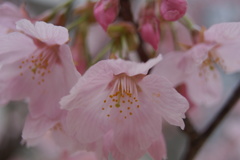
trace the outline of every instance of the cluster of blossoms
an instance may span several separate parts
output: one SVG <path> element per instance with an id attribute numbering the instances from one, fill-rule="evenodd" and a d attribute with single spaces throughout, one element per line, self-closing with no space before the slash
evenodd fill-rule
<path id="1" fill-rule="evenodd" d="M 31 18 L 24 7 L 19 8 L 10 3 L 1 3 L 0 8 L 0 103 L 2 107 L 10 101 L 25 100 L 28 105 L 28 112 L 22 133 L 23 140 L 29 146 L 39 146 L 43 140 L 54 143 L 54 147 L 58 148 L 58 159 L 67 160 L 81 159 L 102 160 L 108 159 L 121 160 L 137 160 L 147 153 L 155 160 L 167 159 L 166 146 L 162 130 L 164 121 L 179 127 L 183 130 L 185 125 L 183 120 L 189 107 L 212 106 L 221 100 L 222 90 L 221 78 L 217 64 L 228 73 L 235 73 L 240 71 L 240 55 L 238 51 L 240 47 L 240 22 L 215 24 L 208 29 L 184 28 L 188 30 L 187 36 L 194 32 L 192 36 L 193 40 L 188 43 L 174 40 L 168 43 L 178 45 L 178 49 L 167 53 L 160 54 L 161 48 L 161 41 L 164 41 L 164 30 L 171 30 L 171 36 L 176 36 L 171 26 L 181 21 L 185 24 L 183 17 L 187 9 L 187 0 L 177 0 L 147 1 L 140 11 L 137 19 L 138 29 L 134 23 L 125 22 L 124 10 L 119 7 L 125 2 L 118 0 L 100 0 L 96 2 L 89 2 L 83 7 L 75 8 L 76 20 L 67 26 L 67 14 L 72 1 L 61 6 L 64 12 L 58 12 L 59 7 L 52 13 L 47 13 L 37 18 Z M 106 32 L 111 39 L 104 52 L 96 55 L 90 55 L 86 43 L 88 28 L 94 23 L 98 23 L 102 28 L 101 32 Z M 138 51 L 145 50 L 147 54 L 129 53 Z M 74 38 L 69 38 L 69 30 L 75 34 Z M 146 41 L 146 47 L 141 46 Z M 138 57 L 144 62 L 140 63 Z"/>

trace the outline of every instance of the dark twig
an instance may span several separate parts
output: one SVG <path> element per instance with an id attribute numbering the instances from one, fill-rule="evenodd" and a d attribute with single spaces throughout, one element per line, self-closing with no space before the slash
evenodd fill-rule
<path id="1" fill-rule="evenodd" d="M 240 81 L 236 89 L 232 94 L 226 103 L 223 108 L 217 115 L 206 130 L 197 138 L 191 139 L 190 137 L 190 143 L 187 151 L 185 155 L 184 156 L 183 160 L 193 160 L 193 159 L 201 148 L 205 143 L 206 141 L 212 134 L 215 130 L 228 114 L 235 105 L 239 99 L 240 97 Z"/>
<path id="2" fill-rule="evenodd" d="M 133 16 L 131 10 L 131 5 L 129 0 L 120 0 L 120 8 L 121 6 L 119 16 L 120 17 L 125 21 L 131 22 L 136 26 L 134 27 L 138 28 L 138 25 L 135 23 L 134 22 Z M 137 51 L 141 60 L 141 61 L 146 62 L 149 58 L 143 46 L 143 41 L 140 36 L 138 32 L 139 45 L 137 49 Z"/>

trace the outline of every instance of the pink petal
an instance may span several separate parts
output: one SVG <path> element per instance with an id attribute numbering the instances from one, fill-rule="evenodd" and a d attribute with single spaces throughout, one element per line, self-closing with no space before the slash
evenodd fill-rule
<path id="1" fill-rule="evenodd" d="M 207 68 L 206 68 L 204 72 L 205 73 L 200 73 L 200 69 L 198 72 L 196 72 L 186 79 L 186 81 L 185 81 L 189 97 L 193 102 L 195 104 L 199 106 L 203 106 L 203 105 L 207 106 L 211 106 L 215 104 L 220 101 L 222 93 L 222 84 L 220 76 L 218 70 L 211 70 Z"/>
<path id="2" fill-rule="evenodd" d="M 26 36 L 21 33 L 16 32 L 12 32 L 14 33 L 11 33 L 3 35 L 0 36 L 0 42 L 1 46 L 0 51 L 0 66 L 5 64 L 12 63 L 31 54 L 36 48 L 33 42 L 30 38 Z M 23 47 L 23 46 L 27 46 L 28 47 Z"/>
<path id="3" fill-rule="evenodd" d="M 227 22 L 229 23 L 224 23 L 216 24 L 212 26 L 206 31 L 204 32 L 204 36 L 206 41 L 216 42 L 221 44 L 228 43 L 232 41 L 238 40 L 240 36 L 240 23 L 238 22 Z"/>
<path id="4" fill-rule="evenodd" d="M 92 102 L 92 98 L 94 97 L 98 97 L 100 95 L 97 93 L 100 93 L 104 91 L 107 87 L 108 83 L 112 82 L 113 77 L 113 73 L 112 72 L 109 68 L 106 62 L 107 61 L 101 61 L 96 64 L 87 70 L 85 74 L 84 73 L 84 77 L 80 78 L 76 85 L 72 88 L 69 95 L 65 97 L 64 96 L 60 102 L 62 108 L 72 110 L 70 109 L 87 106 L 89 102 Z"/>
<path id="5" fill-rule="evenodd" d="M 209 44 L 201 43 L 199 44 L 198 44 L 192 47 L 191 49 L 187 51 L 187 55 L 188 53 L 190 57 L 191 56 L 194 61 L 196 65 L 201 65 L 205 59 L 206 60 L 208 57 L 209 52 L 214 46 L 214 44 Z"/>
<path id="6" fill-rule="evenodd" d="M 19 8 L 12 3 L 8 2 L 5 2 L 0 5 L 0 25 L 2 25 L 8 28 L 15 29 L 16 27 L 16 21 L 20 20 L 20 19 L 24 18 L 24 17 Z"/>
<path id="7" fill-rule="evenodd" d="M 81 143 L 90 143 L 94 142 L 98 140 L 103 136 L 106 131 L 104 124 L 104 118 L 99 111 L 95 109 L 92 106 L 90 110 L 89 107 L 86 109 L 75 109 L 69 112 L 67 116 L 67 122 L 69 134 L 70 134 L 76 138 Z"/>
<path id="8" fill-rule="evenodd" d="M 144 92 L 147 92 L 145 93 L 151 100 L 152 98 L 152 104 L 150 105 L 155 105 L 156 109 L 156 111 L 155 109 L 156 114 L 162 115 L 163 118 L 171 124 L 173 125 L 180 126 L 183 130 L 184 126 L 184 123 L 182 119 L 183 118 L 185 118 L 185 113 L 189 107 L 189 105 L 186 99 L 182 96 L 173 88 L 172 89 L 172 85 L 169 81 L 162 77 L 153 75 L 148 75 L 150 76 L 145 77 L 139 84 Z"/>
<path id="9" fill-rule="evenodd" d="M 61 45 L 66 43 L 69 39 L 68 31 L 66 28 L 59 26 L 54 26 L 53 24 L 49 24 L 41 21 L 36 22 L 35 25 L 30 22 L 29 20 L 24 19 L 19 21 L 15 24 L 17 24 L 16 28 L 21 31 L 22 31 L 30 36 L 48 44 L 49 45 L 54 45 L 56 44 Z"/>
<path id="10" fill-rule="evenodd" d="M 36 119 L 28 115 L 26 119 L 25 124 L 23 130 L 22 136 L 24 140 L 33 139 L 39 138 L 40 137 L 44 135 L 48 129 L 52 128 L 56 122 L 56 121 L 50 119 L 46 117 L 40 117 Z"/>
<path id="11" fill-rule="evenodd" d="M 161 134 L 159 139 L 154 142 L 150 147 L 148 150 L 149 153 L 154 160 L 158 160 L 167 159 L 167 154 L 165 141 L 163 135 Z"/>
<path id="12" fill-rule="evenodd" d="M 117 75 L 123 73 L 127 74 L 129 76 L 133 76 L 141 74 L 147 74 L 147 73 L 151 68 L 162 60 L 162 58 L 161 54 L 156 57 L 149 60 L 145 63 L 136 63 L 138 62 L 125 61 L 120 59 L 114 60 L 110 60 L 106 61 L 107 64 L 112 71 L 114 75 Z"/>
<path id="13" fill-rule="evenodd" d="M 175 87 L 183 82 L 186 77 L 187 76 L 192 72 L 193 62 L 193 61 L 190 56 L 186 56 L 186 53 L 182 52 L 172 52 L 165 55 L 164 54 L 163 60 L 156 65 L 153 69 L 151 73 L 157 75 L 162 76 L 169 80 L 173 85 Z"/>
<path id="14" fill-rule="evenodd" d="M 240 51 L 239 40 L 238 42 L 229 44 L 226 44 L 219 47 L 214 50 L 213 58 L 218 59 L 217 62 L 227 73 L 231 73 L 238 72 L 240 71 L 240 54 L 239 49 Z"/>

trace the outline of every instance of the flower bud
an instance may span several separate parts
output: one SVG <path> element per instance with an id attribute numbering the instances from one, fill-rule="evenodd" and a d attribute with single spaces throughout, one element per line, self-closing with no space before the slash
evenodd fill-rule
<path id="1" fill-rule="evenodd" d="M 114 21 L 118 14 L 119 9 L 118 8 L 119 0 L 101 0 L 97 3 L 96 4 L 94 10 L 94 15 L 99 24 L 100 24 L 105 31 L 107 30 L 108 25 Z"/>
<path id="2" fill-rule="evenodd" d="M 162 0 L 161 6 L 160 7 L 160 11 L 163 18 L 164 19 L 168 21 L 175 21 L 179 19 L 186 13 L 187 7 L 187 1 L 185 0 Z"/>
<path id="3" fill-rule="evenodd" d="M 153 3 L 148 3 L 142 10 L 140 13 L 140 17 L 139 22 L 140 26 L 139 28 L 140 34 L 143 40 L 148 43 L 156 50 L 158 49 L 158 45 L 160 40 L 160 30 L 159 21 L 155 14 L 155 4 Z"/>
<path id="4" fill-rule="evenodd" d="M 157 19 L 153 19 L 153 21 L 147 21 L 146 23 L 142 24 L 140 28 L 140 32 L 142 39 L 148 43 L 156 50 L 158 49 L 158 44 L 160 40 L 160 36 L 159 25 Z"/>

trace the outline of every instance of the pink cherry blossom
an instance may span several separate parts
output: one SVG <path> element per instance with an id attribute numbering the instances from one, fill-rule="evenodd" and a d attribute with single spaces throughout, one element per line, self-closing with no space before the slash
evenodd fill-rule
<path id="1" fill-rule="evenodd" d="M 99 62 L 90 68 L 88 70 L 72 89 L 69 95 L 63 98 L 60 102 L 62 107 L 69 110 L 67 117 L 67 123 L 69 127 L 69 131 L 82 143 L 91 143 L 100 139 L 109 131 L 113 129 L 114 135 L 114 143 L 120 152 L 130 158 L 138 156 L 139 151 L 146 151 L 160 136 L 162 127 L 161 124 L 163 118 L 171 124 L 184 128 L 184 123 L 182 118 L 186 118 L 184 114 L 188 108 L 188 102 L 173 88 L 171 83 L 163 77 L 154 75 L 147 75 L 148 70 L 158 63 L 161 59 L 161 56 L 150 60 L 146 63 L 140 63 L 125 61 L 120 59 L 114 60 L 104 60 Z"/>
<path id="2" fill-rule="evenodd" d="M 172 82 L 175 87 L 182 84 L 185 84 L 186 90 L 185 94 L 190 100 L 194 104 L 198 106 L 206 105 L 210 106 L 217 103 L 220 99 L 222 94 L 222 84 L 218 69 L 215 67 L 208 54 L 210 50 L 215 46 L 213 45 L 209 44 L 198 44 L 189 50 L 185 52 L 174 52 L 166 54 L 162 62 L 157 65 L 153 71 L 153 74 L 160 74 L 164 76 Z"/>
<path id="3" fill-rule="evenodd" d="M 37 22 L 34 24 L 27 20 L 21 20 L 17 22 L 17 29 L 22 32 L 14 32 L 1 36 L 0 37 L 1 48 L 0 51 L 0 74 L 0 102 L 7 102 L 11 100 L 20 100 L 28 97 L 29 105 L 29 114 L 26 121 L 23 133 L 23 137 L 32 139 L 44 134 L 46 130 L 54 126 L 66 112 L 59 108 L 59 101 L 63 96 L 67 95 L 70 89 L 77 81 L 79 74 L 76 70 L 71 55 L 70 48 L 65 44 L 68 40 L 68 32 L 66 28 L 45 23 L 46 22 Z"/>
<path id="4" fill-rule="evenodd" d="M 104 30 L 107 30 L 109 24 L 110 24 L 116 19 L 118 12 L 118 6 L 119 0 L 100 0 L 100 1 L 96 3 L 94 10 L 94 14 L 96 19 L 100 25 L 101 25 Z"/>
<path id="5" fill-rule="evenodd" d="M 187 7 L 187 1 L 185 0 L 162 0 L 160 7 L 160 11 L 163 18 L 168 21 L 175 21 L 179 19 L 186 13 Z"/>

